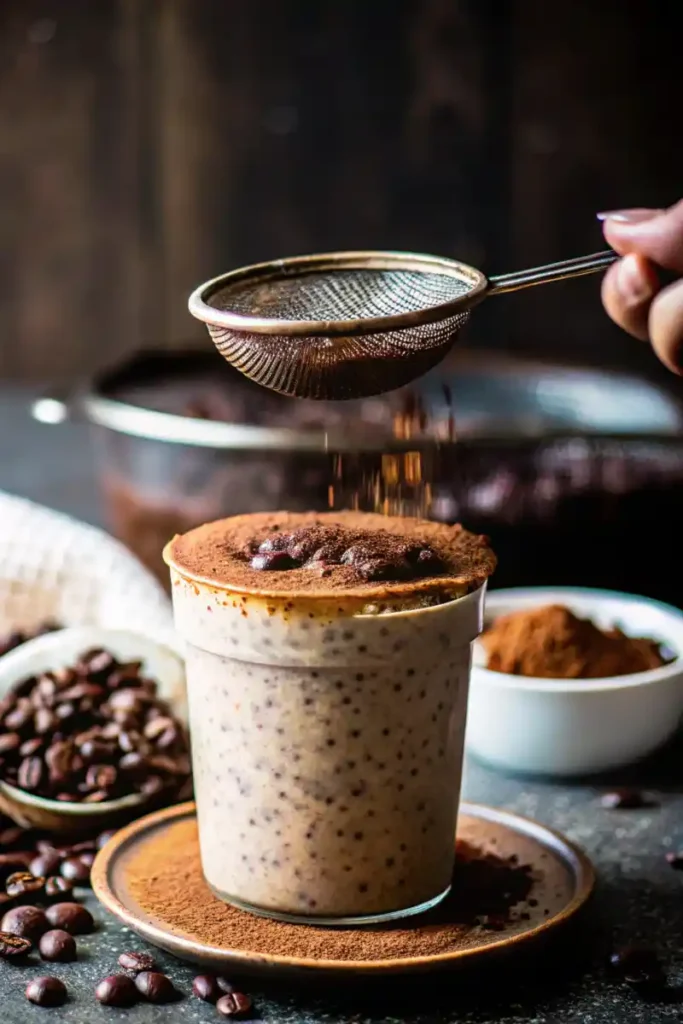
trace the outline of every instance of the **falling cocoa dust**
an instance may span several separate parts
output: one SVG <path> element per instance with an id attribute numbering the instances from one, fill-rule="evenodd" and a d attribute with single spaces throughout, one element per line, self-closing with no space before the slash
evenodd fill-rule
<path id="1" fill-rule="evenodd" d="M 328 505 L 331 510 L 349 509 L 374 512 L 385 515 L 430 518 L 433 500 L 433 485 L 436 475 L 440 444 L 453 442 L 456 438 L 452 391 L 444 384 L 442 390 L 447 412 L 446 416 L 430 414 L 421 395 L 411 390 L 403 393 L 392 420 L 392 433 L 398 447 L 395 451 L 347 453 L 333 456 L 332 479 L 328 489 Z M 415 441 L 415 449 L 406 449 L 406 442 Z"/>

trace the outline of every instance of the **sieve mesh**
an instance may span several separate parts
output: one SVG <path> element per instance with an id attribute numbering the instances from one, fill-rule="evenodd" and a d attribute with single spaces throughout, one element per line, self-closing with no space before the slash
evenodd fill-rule
<path id="1" fill-rule="evenodd" d="M 470 317 L 467 311 L 430 324 L 422 324 L 400 330 L 375 332 L 369 334 L 331 337 L 315 335 L 303 337 L 259 334 L 208 325 L 212 339 L 220 353 L 241 372 L 266 387 L 290 396 L 324 400 L 346 400 L 380 394 L 398 388 L 421 376 L 440 362 L 450 349 L 456 333 Z"/>
<path id="2" fill-rule="evenodd" d="M 219 309 L 244 316 L 301 321 L 341 321 L 400 315 L 435 307 L 462 297 L 472 290 L 475 281 L 455 276 L 406 270 L 356 268 L 285 276 L 259 281 L 246 281 L 219 292 L 214 296 L 212 304 Z"/>

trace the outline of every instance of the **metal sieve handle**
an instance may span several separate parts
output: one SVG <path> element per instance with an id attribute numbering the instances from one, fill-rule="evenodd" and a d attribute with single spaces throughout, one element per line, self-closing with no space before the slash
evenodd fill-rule
<path id="1" fill-rule="evenodd" d="M 596 273 L 606 268 L 619 259 L 618 253 L 610 249 L 605 251 L 538 267 L 489 278 L 489 287 L 486 295 L 501 294 L 540 284 Z"/>

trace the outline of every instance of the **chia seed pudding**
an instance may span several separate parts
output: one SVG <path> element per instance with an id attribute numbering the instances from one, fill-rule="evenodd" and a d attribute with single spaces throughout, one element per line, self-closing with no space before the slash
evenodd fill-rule
<path id="1" fill-rule="evenodd" d="M 202 864 L 205 878 L 217 897 L 257 913 L 293 921 L 338 924 L 391 919 L 426 910 L 448 893 L 454 861 L 454 836 L 460 788 L 471 644 L 481 630 L 484 589 L 496 560 L 486 541 L 457 526 L 367 513 L 274 513 L 239 516 L 200 527 L 170 542 L 164 554 L 171 571 L 175 621 L 187 644 L 187 672 L 194 775 Z"/>

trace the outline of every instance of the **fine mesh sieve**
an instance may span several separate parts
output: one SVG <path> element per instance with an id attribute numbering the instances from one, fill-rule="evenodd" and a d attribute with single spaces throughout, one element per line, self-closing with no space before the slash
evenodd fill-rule
<path id="1" fill-rule="evenodd" d="M 294 397 L 318 399 L 355 399 L 393 390 L 413 381 L 440 362 L 451 348 L 474 307 L 486 297 L 542 283 L 597 272 L 618 259 L 616 253 L 609 251 L 489 279 L 481 271 L 456 261 L 416 254 L 384 252 L 349 252 L 290 258 L 242 268 L 203 284 L 189 299 L 190 312 L 205 323 L 217 348 L 228 362 L 263 386 Z"/>

